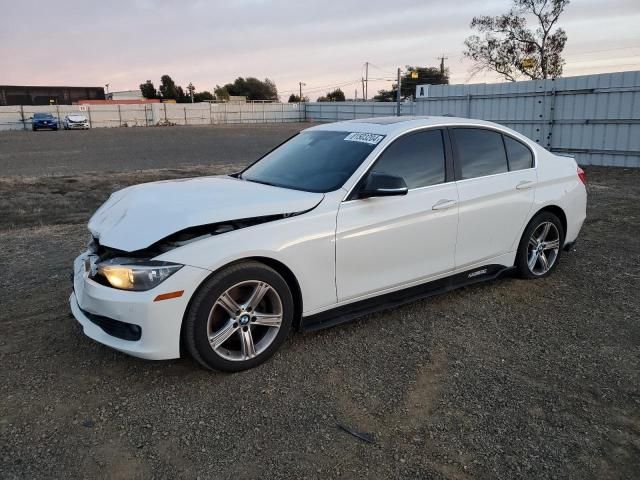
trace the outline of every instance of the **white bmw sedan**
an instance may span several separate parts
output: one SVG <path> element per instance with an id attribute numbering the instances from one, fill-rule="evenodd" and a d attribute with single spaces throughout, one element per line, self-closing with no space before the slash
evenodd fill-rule
<path id="1" fill-rule="evenodd" d="M 389 117 L 332 123 L 306 129 L 237 174 L 141 184 L 115 192 L 90 220 L 91 245 L 75 260 L 70 308 L 87 336 L 120 351 L 148 359 L 171 359 L 187 352 L 205 367 L 232 372 L 254 367 L 273 355 L 292 329 L 307 330 L 334 325 L 381 308 L 389 308 L 417 298 L 492 279 L 510 270 L 526 280 L 548 276 L 557 266 L 561 253 L 575 242 L 586 215 L 586 177 L 573 158 L 554 155 L 515 131 L 490 122 L 446 117 Z"/>

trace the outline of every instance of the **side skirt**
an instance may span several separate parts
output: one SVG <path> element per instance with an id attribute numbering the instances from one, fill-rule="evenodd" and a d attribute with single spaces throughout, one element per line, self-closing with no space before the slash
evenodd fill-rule
<path id="1" fill-rule="evenodd" d="M 502 265 L 492 264 L 463 272 L 423 284 L 407 288 L 349 304 L 316 314 L 303 317 L 301 321 L 301 331 L 312 331 L 330 327 L 344 323 L 368 314 L 397 307 L 424 298 L 444 293 L 459 288 L 496 279 L 513 270 L 515 267 L 506 267 Z"/>

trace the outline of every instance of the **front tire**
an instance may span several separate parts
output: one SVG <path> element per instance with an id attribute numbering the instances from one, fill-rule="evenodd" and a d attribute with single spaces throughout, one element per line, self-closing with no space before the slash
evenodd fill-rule
<path id="1" fill-rule="evenodd" d="M 534 217 L 527 226 L 524 232 L 519 245 L 515 265 L 518 273 L 522 278 L 529 279 L 542 278 L 547 276 L 553 272 L 557 266 L 563 247 L 565 233 L 561 222 L 557 216 L 550 212 L 541 212 Z"/>
<path id="2" fill-rule="evenodd" d="M 294 312 L 293 296 L 285 280 L 273 269 L 259 262 L 249 261 L 229 266 L 216 273 L 206 281 L 195 294 L 184 320 L 183 337 L 184 344 L 193 358 L 206 368 L 230 372 L 245 370 L 257 366 L 272 356 L 286 339 L 292 327 Z"/>

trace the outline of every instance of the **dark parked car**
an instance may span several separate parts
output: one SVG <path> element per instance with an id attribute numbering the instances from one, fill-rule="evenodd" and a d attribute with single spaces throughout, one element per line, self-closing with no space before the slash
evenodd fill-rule
<path id="1" fill-rule="evenodd" d="M 59 125 L 56 117 L 49 113 L 34 113 L 32 120 L 32 127 L 33 131 L 41 129 L 49 129 L 58 130 Z"/>

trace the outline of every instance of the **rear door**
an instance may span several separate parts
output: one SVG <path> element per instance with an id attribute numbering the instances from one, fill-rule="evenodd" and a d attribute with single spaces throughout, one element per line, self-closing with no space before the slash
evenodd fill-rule
<path id="1" fill-rule="evenodd" d="M 339 301 L 355 298 L 424 279 L 453 269 L 458 217 L 456 184 L 446 176 L 445 133 L 440 128 L 406 134 L 396 140 L 382 154 L 368 173 L 382 173 L 403 177 L 409 189 L 408 195 L 400 196 L 346 200 L 340 207 L 337 219 L 336 257 L 336 278 Z"/>
<path id="2" fill-rule="evenodd" d="M 478 263 L 487 262 L 496 257 L 513 251 L 517 246 L 519 236 L 533 203 L 537 178 L 531 150 L 521 142 L 500 132 L 481 128 L 462 127 L 450 129 L 454 158 L 459 201 L 459 222 L 455 260 L 456 268 L 463 268 Z"/>

